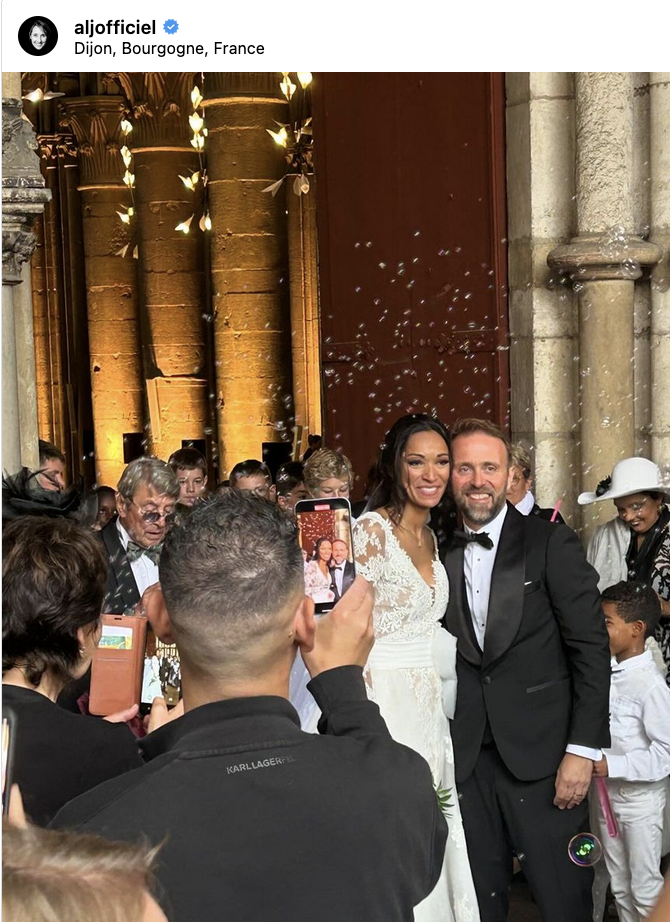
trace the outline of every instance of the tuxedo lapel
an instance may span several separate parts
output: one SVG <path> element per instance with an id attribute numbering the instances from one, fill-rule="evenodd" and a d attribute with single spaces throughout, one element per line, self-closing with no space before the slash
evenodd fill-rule
<path id="1" fill-rule="evenodd" d="M 133 608 L 140 600 L 140 596 L 131 566 L 120 539 L 115 522 L 111 522 L 101 533 L 108 554 L 109 566 L 113 574 L 116 585 L 111 597 L 105 598 L 105 607 L 110 611 L 121 613 Z"/>
<path id="2" fill-rule="evenodd" d="M 448 574 L 450 595 L 445 620 L 445 626 L 458 640 L 458 651 L 466 660 L 478 666 L 482 663 L 482 652 L 476 640 L 466 593 L 463 565 L 464 555 L 462 546 L 457 546 L 450 549 L 445 556 L 445 568 Z"/>
<path id="3" fill-rule="evenodd" d="M 502 656 L 511 645 L 518 631 L 523 614 L 526 546 L 525 541 L 526 532 L 524 516 L 508 503 L 508 511 L 503 524 L 492 574 L 484 647 L 483 664 L 484 669 Z"/>

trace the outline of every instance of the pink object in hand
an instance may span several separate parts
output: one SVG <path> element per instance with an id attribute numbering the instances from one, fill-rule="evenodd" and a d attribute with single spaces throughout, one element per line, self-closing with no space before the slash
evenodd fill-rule
<path id="1" fill-rule="evenodd" d="M 553 522 L 555 521 L 561 507 L 562 503 L 562 499 L 559 498 L 556 503 L 550 521 Z"/>
<path id="2" fill-rule="evenodd" d="M 605 819 L 608 834 L 611 838 L 618 837 L 619 833 L 615 815 L 613 813 L 605 779 L 601 777 L 596 777 L 595 782 L 597 790 L 599 803 Z"/>

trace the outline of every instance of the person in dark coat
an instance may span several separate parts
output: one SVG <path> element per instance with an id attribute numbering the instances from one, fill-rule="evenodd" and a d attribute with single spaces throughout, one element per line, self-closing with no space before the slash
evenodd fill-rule
<path id="1" fill-rule="evenodd" d="M 344 594 L 353 583 L 355 576 L 355 567 L 353 561 L 348 559 L 350 552 L 348 543 L 340 538 L 335 538 L 332 542 L 332 555 L 330 565 L 330 571 L 332 579 L 332 586 L 337 601 Z"/>
<path id="2" fill-rule="evenodd" d="M 413 908 L 433 889 L 441 871 L 447 832 L 427 763 L 414 751 L 393 741 L 375 703 L 368 700 L 362 671 L 372 645 L 372 589 L 360 578 L 336 607 L 316 624 L 311 604 L 305 600 L 302 556 L 290 518 L 276 505 L 245 491 L 236 490 L 194 510 L 185 523 L 168 534 L 159 567 L 166 607 L 152 615 L 154 632 L 167 644 L 175 640 L 181 657 L 184 715 L 141 741 L 147 766 L 74 801 L 59 813 L 54 824 L 133 843 L 144 840 L 161 845 L 155 872 L 171 922 L 216 919 L 275 922 L 364 920 L 368 922 L 412 922 Z M 288 697 L 290 672 L 298 647 L 313 678 L 309 686 L 322 712 L 318 734 L 304 733 Z"/>
<path id="3" fill-rule="evenodd" d="M 107 568 L 100 544 L 92 532 L 69 520 L 27 516 L 8 525 L 3 536 L 3 707 L 9 706 L 15 721 L 12 727 L 15 748 L 13 780 L 19 784 L 28 816 L 37 824 L 46 825 L 64 803 L 101 782 L 142 764 L 134 737 L 126 726 L 82 715 L 69 713 L 56 705 L 56 699 L 67 683 L 82 676 L 88 670 L 99 635 L 99 616 Z"/>
<path id="4" fill-rule="evenodd" d="M 599 603 L 596 573 L 587 562 L 577 536 L 567 526 L 520 514 L 506 499 L 510 476 L 510 442 L 500 428 L 485 420 L 461 420 L 452 431 L 452 491 L 465 528 L 444 559 L 451 587 L 445 627 L 458 638 L 458 698 L 452 732 L 459 799 L 482 922 L 505 922 L 514 850 L 519 858 L 545 922 L 590 922 L 592 870 L 574 865 L 568 856 L 569 839 L 588 828 L 587 795 L 594 763 L 609 744 L 609 643 Z"/>
<path id="5" fill-rule="evenodd" d="M 117 518 L 109 522 L 99 533 L 109 564 L 107 584 L 103 604 L 103 613 L 132 614 L 145 589 L 158 581 L 158 562 L 164 538 L 171 524 L 180 490 L 176 474 L 168 464 L 156 458 L 142 457 L 131 462 L 122 473 L 117 490 Z"/>

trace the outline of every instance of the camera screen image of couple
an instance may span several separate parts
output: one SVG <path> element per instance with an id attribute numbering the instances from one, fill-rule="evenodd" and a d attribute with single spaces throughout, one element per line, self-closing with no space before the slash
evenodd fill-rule
<path id="1" fill-rule="evenodd" d="M 318 605 L 334 604 L 347 591 L 354 579 L 355 572 L 351 542 L 351 521 L 348 509 L 318 510 L 298 514 L 301 547 L 305 564 L 305 592 Z"/>
<path id="2" fill-rule="evenodd" d="M 148 632 L 144 661 L 142 681 L 141 700 L 142 704 L 151 704 L 156 697 L 163 697 L 169 706 L 177 705 L 180 697 L 181 683 L 180 661 L 176 645 L 166 645 L 156 638 L 152 631 Z"/>

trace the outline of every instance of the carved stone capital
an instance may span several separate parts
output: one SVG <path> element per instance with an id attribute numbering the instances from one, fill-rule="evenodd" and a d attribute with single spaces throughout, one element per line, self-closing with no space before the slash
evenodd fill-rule
<path id="1" fill-rule="evenodd" d="M 2 224 L 2 283 L 13 285 L 21 282 L 21 265 L 29 260 L 36 246 L 36 238 L 31 229 L 32 222 L 43 206 L 39 207 L 33 214 L 24 214 L 8 213 L 3 207 Z"/>
<path id="2" fill-rule="evenodd" d="M 77 149 L 76 140 L 70 132 L 66 133 L 60 132 L 55 134 L 38 134 L 37 139 L 39 156 L 42 161 L 46 161 L 47 166 L 55 166 L 60 159 L 68 165 L 76 165 Z"/>
<path id="3" fill-rule="evenodd" d="M 655 266 L 661 258 L 662 254 L 661 248 L 634 235 L 623 235 L 615 239 L 607 235 L 575 237 L 569 244 L 562 245 L 549 252 L 547 259 L 548 265 L 562 274 L 570 277 L 572 281 L 625 280 L 635 280 L 641 277 L 644 270 Z"/>
<path id="4" fill-rule="evenodd" d="M 190 94 L 197 81 L 195 73 L 132 72 L 113 75 L 121 86 L 130 106 L 130 116 L 133 126 L 133 132 L 129 139 L 129 145 L 133 151 L 144 148 L 177 147 L 192 150 L 190 143 L 192 133 L 189 123 L 189 116 L 193 110 Z"/>
<path id="5" fill-rule="evenodd" d="M 125 110 L 125 103 L 120 97 L 108 96 L 69 98 L 62 101 L 63 116 L 61 123 L 71 130 L 76 140 L 81 186 L 100 185 L 114 185 L 123 186 L 122 178 L 126 170 L 119 152 L 123 144 L 121 137 L 120 126 Z"/>
<path id="6" fill-rule="evenodd" d="M 21 99 L 3 99 L 2 114 L 3 154 L 2 205 L 3 271 L 3 283 L 15 284 L 21 281 L 20 266 L 29 259 L 35 246 L 35 240 L 30 229 L 36 217 L 43 211 L 44 205 L 51 197 L 39 168 L 39 160 L 36 152 L 37 144 L 31 124 L 23 117 Z"/>
<path id="7" fill-rule="evenodd" d="M 22 103 L 20 99 L 3 99 L 2 108 L 2 140 L 3 174 L 5 178 L 15 179 L 19 177 L 24 180 L 41 180 L 38 161 L 36 154 L 37 144 L 31 123 L 23 115 Z"/>

